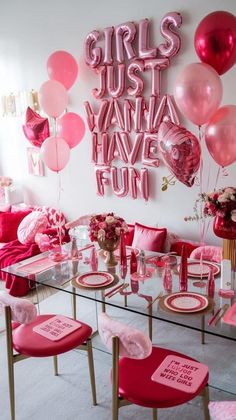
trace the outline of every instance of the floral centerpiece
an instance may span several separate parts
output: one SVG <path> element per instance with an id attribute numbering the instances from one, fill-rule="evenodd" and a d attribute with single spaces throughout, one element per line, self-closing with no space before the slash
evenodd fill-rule
<path id="1" fill-rule="evenodd" d="M 205 193 L 199 194 L 199 196 L 195 202 L 193 209 L 194 209 L 194 216 L 185 217 L 185 221 L 194 220 L 198 221 L 206 217 L 214 217 L 214 222 L 213 229 L 215 234 L 220 237 L 226 239 L 236 239 L 236 187 L 226 187 L 210 193 Z"/>
<path id="2" fill-rule="evenodd" d="M 122 229 L 124 232 L 128 232 L 128 227 L 124 219 L 118 216 L 116 216 L 112 211 L 111 213 L 107 213 L 95 215 L 91 217 L 89 225 L 89 236 L 91 241 L 97 241 L 101 249 L 109 252 L 108 265 L 116 265 L 117 263 L 114 257 L 113 252 L 118 246 Z"/>

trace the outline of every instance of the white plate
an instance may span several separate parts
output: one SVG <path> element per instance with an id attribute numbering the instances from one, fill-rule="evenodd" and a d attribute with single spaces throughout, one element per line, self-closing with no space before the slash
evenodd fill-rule
<path id="1" fill-rule="evenodd" d="M 187 270 L 188 276 L 196 278 L 199 278 L 208 277 L 211 267 L 213 270 L 214 275 L 215 275 L 219 274 L 220 270 L 220 268 L 218 265 L 211 262 L 206 262 L 204 261 L 201 265 L 200 262 L 189 262 L 187 266 Z M 180 264 L 178 267 L 178 272 L 180 268 Z"/>
<path id="2" fill-rule="evenodd" d="M 209 302 L 208 301 L 207 297 L 204 296 L 200 294 L 188 292 L 180 292 L 178 293 L 174 293 L 168 296 L 164 299 L 164 305 L 169 309 L 176 312 L 189 313 L 191 313 L 201 311 L 207 307 Z"/>
<path id="3" fill-rule="evenodd" d="M 112 274 L 105 272 L 89 272 L 91 273 L 86 273 L 78 277 L 77 277 L 76 281 L 80 286 L 89 287 L 101 287 L 106 286 L 110 284 L 114 281 L 114 277 Z"/>

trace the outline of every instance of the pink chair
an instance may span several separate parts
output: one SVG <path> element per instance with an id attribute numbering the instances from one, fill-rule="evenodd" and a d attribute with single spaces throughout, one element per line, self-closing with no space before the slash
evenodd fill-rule
<path id="1" fill-rule="evenodd" d="M 217 401 L 215 402 L 210 402 L 209 404 L 209 408 L 210 416 L 212 420 L 235 420 L 236 418 L 236 401 Z"/>
<path id="2" fill-rule="evenodd" d="M 11 419 L 15 420 L 15 402 L 14 379 L 14 364 L 19 361 L 23 360 L 30 357 L 44 357 L 53 356 L 54 360 L 54 374 L 58 375 L 57 355 L 67 352 L 78 347 L 88 352 L 88 358 L 93 404 L 96 405 L 96 392 L 94 370 L 93 357 L 91 339 L 92 328 L 88 325 L 79 321 L 80 327 L 74 331 L 57 341 L 53 341 L 35 332 L 34 328 L 43 322 L 49 320 L 56 315 L 50 314 L 37 316 L 37 312 L 35 306 L 27 300 L 14 297 L 4 292 L 0 292 L 0 306 L 5 308 L 6 330 L 7 355 L 8 361 L 9 388 L 11 415 Z"/>
<path id="3" fill-rule="evenodd" d="M 208 373 L 203 374 L 200 378 L 200 384 L 196 392 L 191 393 L 185 392 L 179 389 L 167 386 L 152 380 L 151 378 L 153 374 L 167 356 L 177 356 L 186 359 L 186 362 L 195 360 L 189 357 L 171 350 L 153 346 L 149 338 L 140 331 L 113 320 L 107 315 L 103 313 L 99 317 L 99 331 L 102 341 L 112 353 L 112 370 L 111 374 L 112 386 L 112 420 L 118 420 L 118 411 L 120 407 L 131 404 L 135 404 L 153 409 L 153 420 L 157 420 L 157 409 L 171 407 L 186 403 L 198 395 L 202 395 L 204 406 L 204 416 L 205 420 L 209 420 L 209 416 L 208 405 L 209 401 L 208 394 Z"/>
<path id="4" fill-rule="evenodd" d="M 222 259 L 222 247 L 216 246 L 199 246 L 191 252 L 190 257 L 190 258 L 195 259 L 200 259 L 202 258 L 204 260 L 213 262 L 220 263 Z"/>

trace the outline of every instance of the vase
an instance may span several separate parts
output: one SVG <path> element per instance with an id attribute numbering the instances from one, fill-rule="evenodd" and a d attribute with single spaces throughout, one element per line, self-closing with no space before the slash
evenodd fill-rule
<path id="1" fill-rule="evenodd" d="M 214 220 L 213 229 L 214 232 L 216 236 L 220 237 L 220 238 L 232 240 L 236 239 L 236 222 L 234 222 L 230 219 L 221 217 L 220 216 L 216 216 Z"/>
<path id="2" fill-rule="evenodd" d="M 118 240 L 107 239 L 101 240 L 103 239 L 98 239 L 98 243 L 101 249 L 107 252 L 107 256 L 105 262 L 106 263 L 108 267 L 113 267 L 117 265 L 118 263 L 117 259 L 115 257 L 114 252 L 117 248 L 119 244 L 119 240 L 120 238 L 116 239 Z"/>

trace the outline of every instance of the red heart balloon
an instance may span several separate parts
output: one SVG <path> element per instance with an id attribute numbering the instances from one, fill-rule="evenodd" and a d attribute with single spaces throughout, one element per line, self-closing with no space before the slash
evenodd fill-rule
<path id="1" fill-rule="evenodd" d="M 210 65 L 221 75 L 231 68 L 236 62 L 236 17 L 231 13 L 223 11 L 216 11 L 208 15 L 201 21 L 196 30 L 194 40 L 195 49 L 201 61 Z"/>
<path id="2" fill-rule="evenodd" d="M 32 144 L 37 147 L 41 147 L 42 144 L 45 139 L 50 136 L 49 125 L 48 119 L 47 118 L 43 118 L 29 107 L 28 106 L 26 113 L 26 123 L 27 124 L 23 125 L 23 130 L 26 137 L 31 143 Z"/>
<path id="3" fill-rule="evenodd" d="M 163 121 L 160 125 L 158 132 L 158 138 L 160 150 L 165 163 L 176 178 L 190 188 L 194 184 L 195 175 L 199 168 L 200 164 L 201 150 L 198 139 L 190 132 L 183 128 L 169 121 Z"/>

